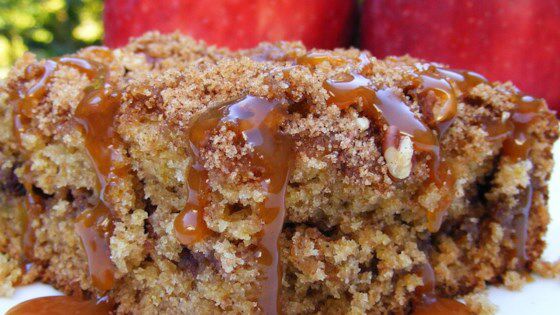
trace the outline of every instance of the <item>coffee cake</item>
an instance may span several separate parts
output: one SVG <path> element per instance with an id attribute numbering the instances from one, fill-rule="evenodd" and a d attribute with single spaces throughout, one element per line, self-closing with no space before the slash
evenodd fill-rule
<path id="1" fill-rule="evenodd" d="M 481 75 L 407 57 L 377 59 L 360 50 L 308 50 L 299 43 L 262 44 L 251 50 L 235 52 L 207 46 L 184 36 L 150 33 L 117 50 L 94 46 L 53 60 L 37 60 L 31 53 L 20 59 L 0 87 L 0 212 L 3 291 L 8 294 L 13 286 L 41 280 L 75 297 L 91 300 L 118 313 L 243 313 L 330 314 L 393 313 L 474 312 L 452 298 L 482 289 L 489 283 L 501 283 L 506 274 L 531 272 L 545 246 L 543 238 L 549 220 L 547 183 L 553 164 L 551 148 L 558 135 L 558 122 L 543 100 L 524 95 L 510 83 L 490 83 Z"/>

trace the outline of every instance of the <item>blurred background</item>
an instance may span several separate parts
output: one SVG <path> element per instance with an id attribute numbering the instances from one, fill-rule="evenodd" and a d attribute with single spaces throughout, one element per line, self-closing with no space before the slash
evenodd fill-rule
<path id="1" fill-rule="evenodd" d="M 102 18 L 103 0 L 0 0 L 0 78 L 5 77 L 10 65 L 26 51 L 31 51 L 42 57 L 48 57 L 73 52 L 77 49 L 88 45 L 101 43 L 103 32 Z"/>

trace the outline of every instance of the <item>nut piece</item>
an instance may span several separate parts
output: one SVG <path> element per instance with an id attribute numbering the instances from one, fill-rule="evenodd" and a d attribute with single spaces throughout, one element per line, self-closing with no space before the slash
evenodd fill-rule
<path id="1" fill-rule="evenodd" d="M 389 172 L 392 176 L 398 179 L 405 179 L 410 175 L 412 166 L 413 146 L 411 139 L 407 135 L 401 139 L 398 150 L 392 146 L 387 148 L 384 153 L 384 157 L 386 161 Z"/>
<path id="2" fill-rule="evenodd" d="M 364 131 L 368 129 L 370 125 L 370 123 L 368 119 L 363 117 L 360 117 L 356 119 L 357 124 L 360 131 Z"/>

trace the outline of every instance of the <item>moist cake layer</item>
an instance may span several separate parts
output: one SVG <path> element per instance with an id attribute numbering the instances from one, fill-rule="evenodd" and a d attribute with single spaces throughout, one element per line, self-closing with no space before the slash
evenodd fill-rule
<path id="1" fill-rule="evenodd" d="M 551 146 L 558 136 L 558 122 L 542 100 L 524 95 L 511 84 L 490 83 L 480 75 L 406 57 L 378 60 L 359 50 L 311 51 L 296 43 L 263 44 L 252 50 L 237 52 L 216 49 L 177 35 L 148 34 L 115 51 L 92 46 L 73 55 L 45 61 L 26 54 L 16 65 L 0 89 L 1 129 L 0 142 L 1 211 L 4 292 L 16 285 L 42 279 L 69 294 L 89 299 L 102 298 L 119 313 L 353 313 L 428 312 L 435 306 L 468 312 L 465 306 L 450 299 L 531 270 L 545 247 L 542 237 L 548 224 L 547 183 L 553 164 Z"/>

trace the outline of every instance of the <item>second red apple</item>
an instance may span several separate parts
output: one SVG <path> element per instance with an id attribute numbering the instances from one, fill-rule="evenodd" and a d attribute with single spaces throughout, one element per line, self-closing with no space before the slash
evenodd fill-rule
<path id="1" fill-rule="evenodd" d="M 547 99 L 551 108 L 560 109 L 560 1 L 556 0 L 427 0 L 419 1 L 397 0 L 366 0 L 364 4 L 361 31 L 362 48 L 371 50 L 373 54 L 379 57 L 407 54 L 417 57 L 449 64 L 453 67 L 475 70 L 492 80 L 506 81 L 510 80 L 525 92 Z"/>

